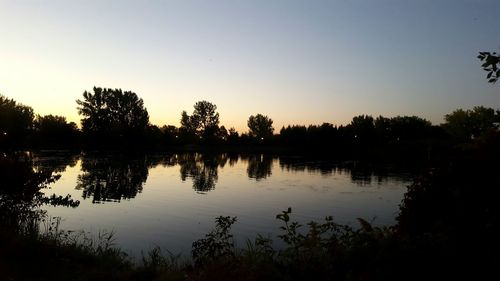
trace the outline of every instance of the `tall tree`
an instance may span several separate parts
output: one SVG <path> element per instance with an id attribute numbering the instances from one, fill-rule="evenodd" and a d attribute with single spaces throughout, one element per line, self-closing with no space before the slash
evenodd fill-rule
<path id="1" fill-rule="evenodd" d="M 249 132 L 251 136 L 262 140 L 270 137 L 273 135 L 274 129 L 272 125 L 273 124 L 273 120 L 267 116 L 265 116 L 261 114 L 258 114 L 254 116 L 253 115 L 249 117 L 247 124 L 249 128 Z"/>
<path id="2" fill-rule="evenodd" d="M 216 135 L 218 131 L 219 117 L 219 113 L 217 113 L 217 106 L 207 101 L 200 101 L 196 103 L 195 102 L 193 114 L 189 116 L 186 111 L 183 111 L 181 117 L 181 129 L 197 134 L 199 136 L 208 137 L 212 137 Z"/>
<path id="3" fill-rule="evenodd" d="M 139 137 L 144 134 L 148 127 L 149 121 L 149 115 L 144 105 L 143 100 L 138 97 L 136 93 L 129 91 L 124 92 L 120 89 L 110 89 L 94 87 L 92 93 L 85 91 L 83 94 L 83 100 L 77 100 L 79 114 L 85 117 L 81 121 L 84 134 L 95 136 L 106 136 L 124 138 L 130 138 Z"/>

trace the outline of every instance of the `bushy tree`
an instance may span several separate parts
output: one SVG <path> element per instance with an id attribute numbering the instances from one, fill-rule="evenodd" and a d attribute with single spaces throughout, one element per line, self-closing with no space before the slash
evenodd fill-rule
<path id="1" fill-rule="evenodd" d="M 20 104 L 13 100 L 0 95 L 0 145 L 10 146 L 14 145 L 22 145 L 26 140 L 33 127 L 34 113 L 31 107 Z"/>
<path id="2" fill-rule="evenodd" d="M 79 130 L 74 122 L 67 122 L 66 118 L 61 116 L 50 115 L 42 116 L 38 115 L 34 122 L 35 137 L 39 145 L 46 146 L 59 146 L 63 145 L 66 146 L 70 145 L 74 145 L 77 139 L 79 134 Z"/>
<path id="3" fill-rule="evenodd" d="M 390 118 L 380 116 L 375 119 L 374 123 L 375 129 L 379 138 L 393 140 L 416 139 L 423 138 L 427 137 L 430 133 L 432 125 L 430 121 L 416 116 L 398 116 Z"/>
<path id="4" fill-rule="evenodd" d="M 207 101 L 200 101 L 196 103 L 195 102 L 193 114 L 189 116 L 186 111 L 183 111 L 181 115 L 181 129 L 189 133 L 194 134 L 200 137 L 210 138 L 216 136 L 218 132 L 219 128 L 219 113 L 217 113 L 217 106 Z"/>
<path id="5" fill-rule="evenodd" d="M 449 114 L 445 115 L 445 122 L 443 125 L 444 129 L 457 141 L 470 141 L 481 136 L 490 130 L 496 130 L 499 122 L 500 122 L 500 112 L 493 109 L 481 106 L 477 106 L 470 110 L 458 109 Z"/>
<path id="6" fill-rule="evenodd" d="M 79 114 L 85 117 L 81 120 L 83 133 L 95 137 L 108 137 L 124 139 L 136 138 L 141 136 L 146 132 L 149 122 L 149 115 L 144 105 L 143 100 L 138 97 L 136 93 L 129 91 L 124 92 L 120 89 L 112 89 L 93 87 L 93 93 L 85 91 L 83 94 L 83 100 L 77 100 Z"/>
<path id="7" fill-rule="evenodd" d="M 258 114 L 254 116 L 253 115 L 249 117 L 247 124 L 249 128 L 249 132 L 251 136 L 259 139 L 263 139 L 271 137 L 273 135 L 274 129 L 272 125 L 273 124 L 273 120 L 267 116 L 265 116 L 261 114 Z"/>
<path id="8" fill-rule="evenodd" d="M 354 138 L 362 142 L 370 142 L 374 140 L 375 126 L 374 120 L 372 116 L 366 115 L 354 116 L 349 126 L 354 134 Z"/>

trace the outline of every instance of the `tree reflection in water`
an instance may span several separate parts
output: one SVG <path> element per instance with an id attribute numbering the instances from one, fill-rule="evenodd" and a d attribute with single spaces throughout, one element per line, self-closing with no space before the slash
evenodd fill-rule
<path id="1" fill-rule="evenodd" d="M 252 155 L 248 156 L 247 160 L 248 160 L 247 174 L 249 178 L 254 179 L 258 181 L 266 178 L 272 175 L 272 167 L 273 157 L 269 155 L 259 154 L 261 155 L 255 154 L 257 155 Z"/>
<path id="2" fill-rule="evenodd" d="M 229 158 L 227 154 L 204 154 L 195 153 L 191 154 L 181 154 L 177 156 L 178 162 L 177 162 L 180 166 L 181 181 L 186 181 L 187 178 L 192 178 L 194 190 L 200 193 L 205 193 L 214 189 L 218 178 L 218 167 L 224 167 Z"/>
<path id="3" fill-rule="evenodd" d="M 146 156 L 136 157 L 133 158 L 121 156 L 102 157 L 84 156 L 82 160 L 81 168 L 82 174 L 78 175 L 76 189 L 83 190 L 82 196 L 84 199 L 91 198 L 93 203 L 113 202 L 118 202 L 123 199 L 129 199 L 133 198 L 142 191 L 143 185 L 146 181 L 148 176 L 148 169 L 150 165 L 155 165 Z"/>
<path id="4" fill-rule="evenodd" d="M 48 152 L 39 152 L 35 153 L 27 152 L 31 157 L 33 167 L 38 171 L 48 172 L 55 173 L 61 173 L 65 172 L 67 167 L 74 167 L 79 159 L 81 154 L 77 153 L 71 153 L 55 151 Z"/>
<path id="5" fill-rule="evenodd" d="M 45 217 L 45 212 L 40 207 L 46 204 L 56 206 L 77 207 L 80 202 L 72 199 L 70 195 L 64 196 L 57 196 L 55 195 L 47 196 L 42 190 L 59 179 L 61 175 L 57 175 L 49 169 L 39 169 L 35 168 L 32 153 L 13 153 L 9 155 L 3 154 L 0 155 L 0 177 L 2 181 L 0 185 L 0 228 L 3 231 L 15 231 L 21 233 L 38 233 L 39 221 Z"/>
<path id="6" fill-rule="evenodd" d="M 275 157 L 268 154 L 252 154 L 240 155 L 236 153 L 202 153 L 156 154 L 127 156 L 113 154 L 109 155 L 95 154 L 90 155 L 82 154 L 69 154 L 50 152 L 49 154 L 37 153 L 30 154 L 33 167 L 37 171 L 51 173 L 61 173 L 69 166 L 75 166 L 78 160 L 81 159 L 81 172 L 77 179 L 76 190 L 82 190 L 82 199 L 91 199 L 93 203 L 118 202 L 124 199 L 131 199 L 141 192 L 148 176 L 148 169 L 160 165 L 165 167 L 179 165 L 181 181 L 191 179 L 193 188 L 196 192 L 205 193 L 215 189 L 219 176 L 218 169 L 227 165 L 234 166 L 240 159 L 247 164 L 246 169 L 248 178 L 258 181 L 272 177 L 273 161 L 278 158 L 280 168 L 288 171 L 313 172 L 328 176 L 335 174 L 349 173 L 351 181 L 359 185 L 370 185 L 375 180 L 380 183 L 389 177 L 391 170 L 371 165 L 362 165 L 357 162 L 341 162 L 286 156 Z"/>
<path id="7" fill-rule="evenodd" d="M 318 172 L 324 175 L 341 174 L 345 173 L 349 174 L 352 182 L 360 186 L 371 186 L 373 180 L 376 180 L 378 184 L 388 180 L 391 175 L 398 175 L 397 177 L 401 179 L 408 180 L 412 179 L 410 175 L 415 173 L 412 167 L 398 167 L 365 163 L 354 161 L 336 161 L 311 159 L 300 157 L 281 156 L 279 159 L 279 164 L 282 169 L 294 172 Z"/>

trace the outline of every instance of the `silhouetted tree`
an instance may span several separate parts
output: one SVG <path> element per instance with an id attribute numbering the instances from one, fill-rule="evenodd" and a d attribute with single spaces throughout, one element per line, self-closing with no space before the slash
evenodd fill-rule
<path id="1" fill-rule="evenodd" d="M 299 125 L 295 125 L 291 126 L 289 125 L 285 128 L 284 126 L 280 131 L 280 135 L 281 141 L 287 144 L 305 144 L 307 139 L 307 129 L 305 126 Z"/>
<path id="2" fill-rule="evenodd" d="M 258 114 L 254 116 L 253 115 L 249 117 L 247 124 L 250 130 L 249 132 L 252 137 L 263 140 L 263 139 L 271 137 L 273 134 L 274 128 L 272 127 L 273 121 L 272 119 L 267 116 L 265 116 L 261 114 Z"/>
<path id="3" fill-rule="evenodd" d="M 496 52 L 479 52 L 478 58 L 484 63 L 481 65 L 484 70 L 488 72 L 487 77 L 489 83 L 495 83 L 500 77 L 500 56 L 498 56 Z"/>
<path id="4" fill-rule="evenodd" d="M 164 125 L 161 129 L 164 134 L 174 138 L 177 136 L 178 136 L 179 130 L 176 126 L 170 125 Z"/>
<path id="5" fill-rule="evenodd" d="M 354 139 L 362 143 L 369 143 L 373 142 L 375 134 L 375 129 L 374 120 L 372 116 L 364 115 L 354 116 L 349 126 L 351 127 L 354 134 Z"/>
<path id="6" fill-rule="evenodd" d="M 181 129 L 185 130 L 187 132 L 195 134 L 197 129 L 197 125 L 192 118 L 188 115 L 186 111 L 182 111 L 181 115 L 181 119 L 180 121 L 181 125 Z"/>
<path id="7" fill-rule="evenodd" d="M 75 145 L 79 135 L 79 131 L 75 123 L 73 122 L 68 123 L 65 117 L 59 116 L 50 115 L 42 116 L 38 115 L 34 122 L 35 141 L 37 142 L 39 146 L 48 147 L 57 147 L 64 146 L 66 147 Z"/>
<path id="8" fill-rule="evenodd" d="M 188 134 L 195 134 L 200 137 L 209 138 L 216 136 L 219 128 L 218 126 L 219 122 L 219 113 L 216 112 L 217 106 L 207 101 L 200 101 L 196 103 L 195 102 L 193 114 L 189 116 L 186 111 L 183 111 L 181 115 L 181 129 L 185 131 Z"/>
<path id="9" fill-rule="evenodd" d="M 323 123 L 321 126 L 311 125 L 307 128 L 308 134 L 308 140 L 310 144 L 319 144 L 324 146 L 327 145 L 332 145 L 336 144 L 337 140 L 337 128 L 332 124 L 328 123 Z"/>
<path id="10" fill-rule="evenodd" d="M 219 122 L 219 113 L 216 112 L 217 106 L 207 101 L 199 101 L 194 106 L 194 111 L 192 117 L 195 121 L 195 123 L 199 129 L 203 132 L 207 130 L 218 126 Z"/>
<path id="11" fill-rule="evenodd" d="M 228 144 L 234 144 L 238 143 L 239 139 L 239 134 L 234 127 L 231 127 L 229 130 L 228 134 L 228 138 L 227 140 Z"/>
<path id="12" fill-rule="evenodd" d="M 157 147 L 157 149 L 160 145 L 165 144 L 164 140 L 164 134 L 161 128 L 157 127 L 159 126 L 149 124 L 144 135 L 142 141 L 141 139 L 141 144 L 144 144 L 148 146 L 148 148 L 152 148 Z"/>
<path id="13" fill-rule="evenodd" d="M 391 118 L 380 116 L 374 120 L 372 116 L 361 115 L 353 118 L 350 124 L 337 127 L 329 123 L 324 123 L 320 126 L 316 125 L 305 126 L 301 125 L 289 125 L 281 129 L 278 138 L 280 145 L 287 147 L 293 146 L 294 149 L 305 150 L 311 152 L 335 154 L 336 158 L 355 158 L 388 159 L 392 157 L 427 155 L 427 159 L 430 159 L 430 151 L 437 145 L 441 145 L 447 136 L 441 127 L 433 126 L 428 120 L 415 116 L 399 116 Z"/>
<path id="14" fill-rule="evenodd" d="M 393 138 L 391 134 L 392 127 L 391 120 L 392 119 L 381 116 L 378 116 L 374 121 L 374 126 L 377 136 L 377 138 L 381 141 L 387 141 Z"/>
<path id="15" fill-rule="evenodd" d="M 166 125 L 161 128 L 161 131 L 163 135 L 163 139 L 165 143 L 170 144 L 176 144 L 179 142 L 180 132 L 178 127 L 171 125 Z"/>
<path id="16" fill-rule="evenodd" d="M 138 98 L 136 94 L 130 91 L 123 92 L 121 89 L 110 89 L 93 87 L 94 94 L 86 91 L 83 94 L 84 100 L 77 100 L 79 114 L 85 116 L 82 120 L 82 129 L 84 134 L 91 137 L 97 137 L 99 141 L 105 141 L 108 136 L 114 141 L 118 140 L 125 141 L 136 140 L 143 136 L 148 127 L 149 121 L 149 116 L 142 99 Z"/>
<path id="17" fill-rule="evenodd" d="M 280 130 L 280 135 L 279 137 L 281 142 L 286 145 L 307 145 L 312 147 L 315 146 L 320 145 L 324 146 L 329 145 L 335 145 L 337 141 L 338 135 L 336 127 L 329 123 L 324 123 L 320 126 L 314 125 L 309 125 L 308 127 L 301 125 L 296 125 L 284 127 Z"/>
<path id="18" fill-rule="evenodd" d="M 485 133 L 491 130 L 497 130 L 497 127 L 500 121 L 500 111 L 496 111 L 493 109 L 480 106 L 474 108 L 471 110 L 458 109 L 449 114 L 445 115 L 445 122 L 443 126 L 448 133 L 456 140 L 462 142 L 467 142 L 482 136 Z"/>
<path id="19" fill-rule="evenodd" d="M 181 121 L 180 119 L 181 126 L 179 129 L 179 136 L 181 143 L 186 144 L 191 143 L 195 143 L 199 141 L 199 136 L 197 136 L 197 132 L 195 124 L 191 120 L 190 116 L 185 112 L 187 111 L 183 111 L 181 115 Z"/>
<path id="20" fill-rule="evenodd" d="M 381 116 L 375 120 L 375 128 L 378 134 L 384 133 L 386 137 L 393 141 L 424 138 L 428 136 L 432 125 L 430 121 L 421 118 L 416 116 L 398 116 L 391 118 L 385 118 Z"/>
<path id="21" fill-rule="evenodd" d="M 217 139 L 224 141 L 227 141 L 229 134 L 225 126 L 220 126 L 222 127 L 218 128 L 216 135 Z"/>
<path id="22" fill-rule="evenodd" d="M 34 114 L 32 108 L 18 103 L 12 99 L 8 99 L 0 94 L 0 146 L 16 146 L 18 147 L 24 145 L 33 127 Z"/>

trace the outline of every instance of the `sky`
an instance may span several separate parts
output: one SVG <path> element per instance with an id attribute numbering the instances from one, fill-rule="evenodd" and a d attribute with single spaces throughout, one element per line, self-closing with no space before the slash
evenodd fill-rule
<path id="1" fill-rule="evenodd" d="M 133 91 L 143 100 L 154 125 L 178 125 L 182 110 L 192 113 L 194 103 L 205 99 L 217 105 L 222 125 L 235 128 L 241 132 L 248 130 L 246 124 L 249 116 L 260 113 L 271 117 L 277 130 L 283 125 L 294 124 L 306 125 L 327 122 L 338 125 L 350 123 L 351 118 L 362 113 L 377 116 L 417 115 L 438 124 L 443 123 L 443 116 L 458 108 L 470 108 L 480 105 L 500 109 L 500 85 L 489 84 L 477 58 L 479 51 L 500 51 L 500 28 L 498 24 L 499 0 L 393 0 L 341 0 L 337 1 L 303 0 L 240 0 L 118 1 L 104 0 L 70 1 L 0 0 L 0 94 L 32 107 L 40 115 L 52 114 L 66 116 L 69 121 L 79 122 L 76 100 L 95 86 Z"/>

